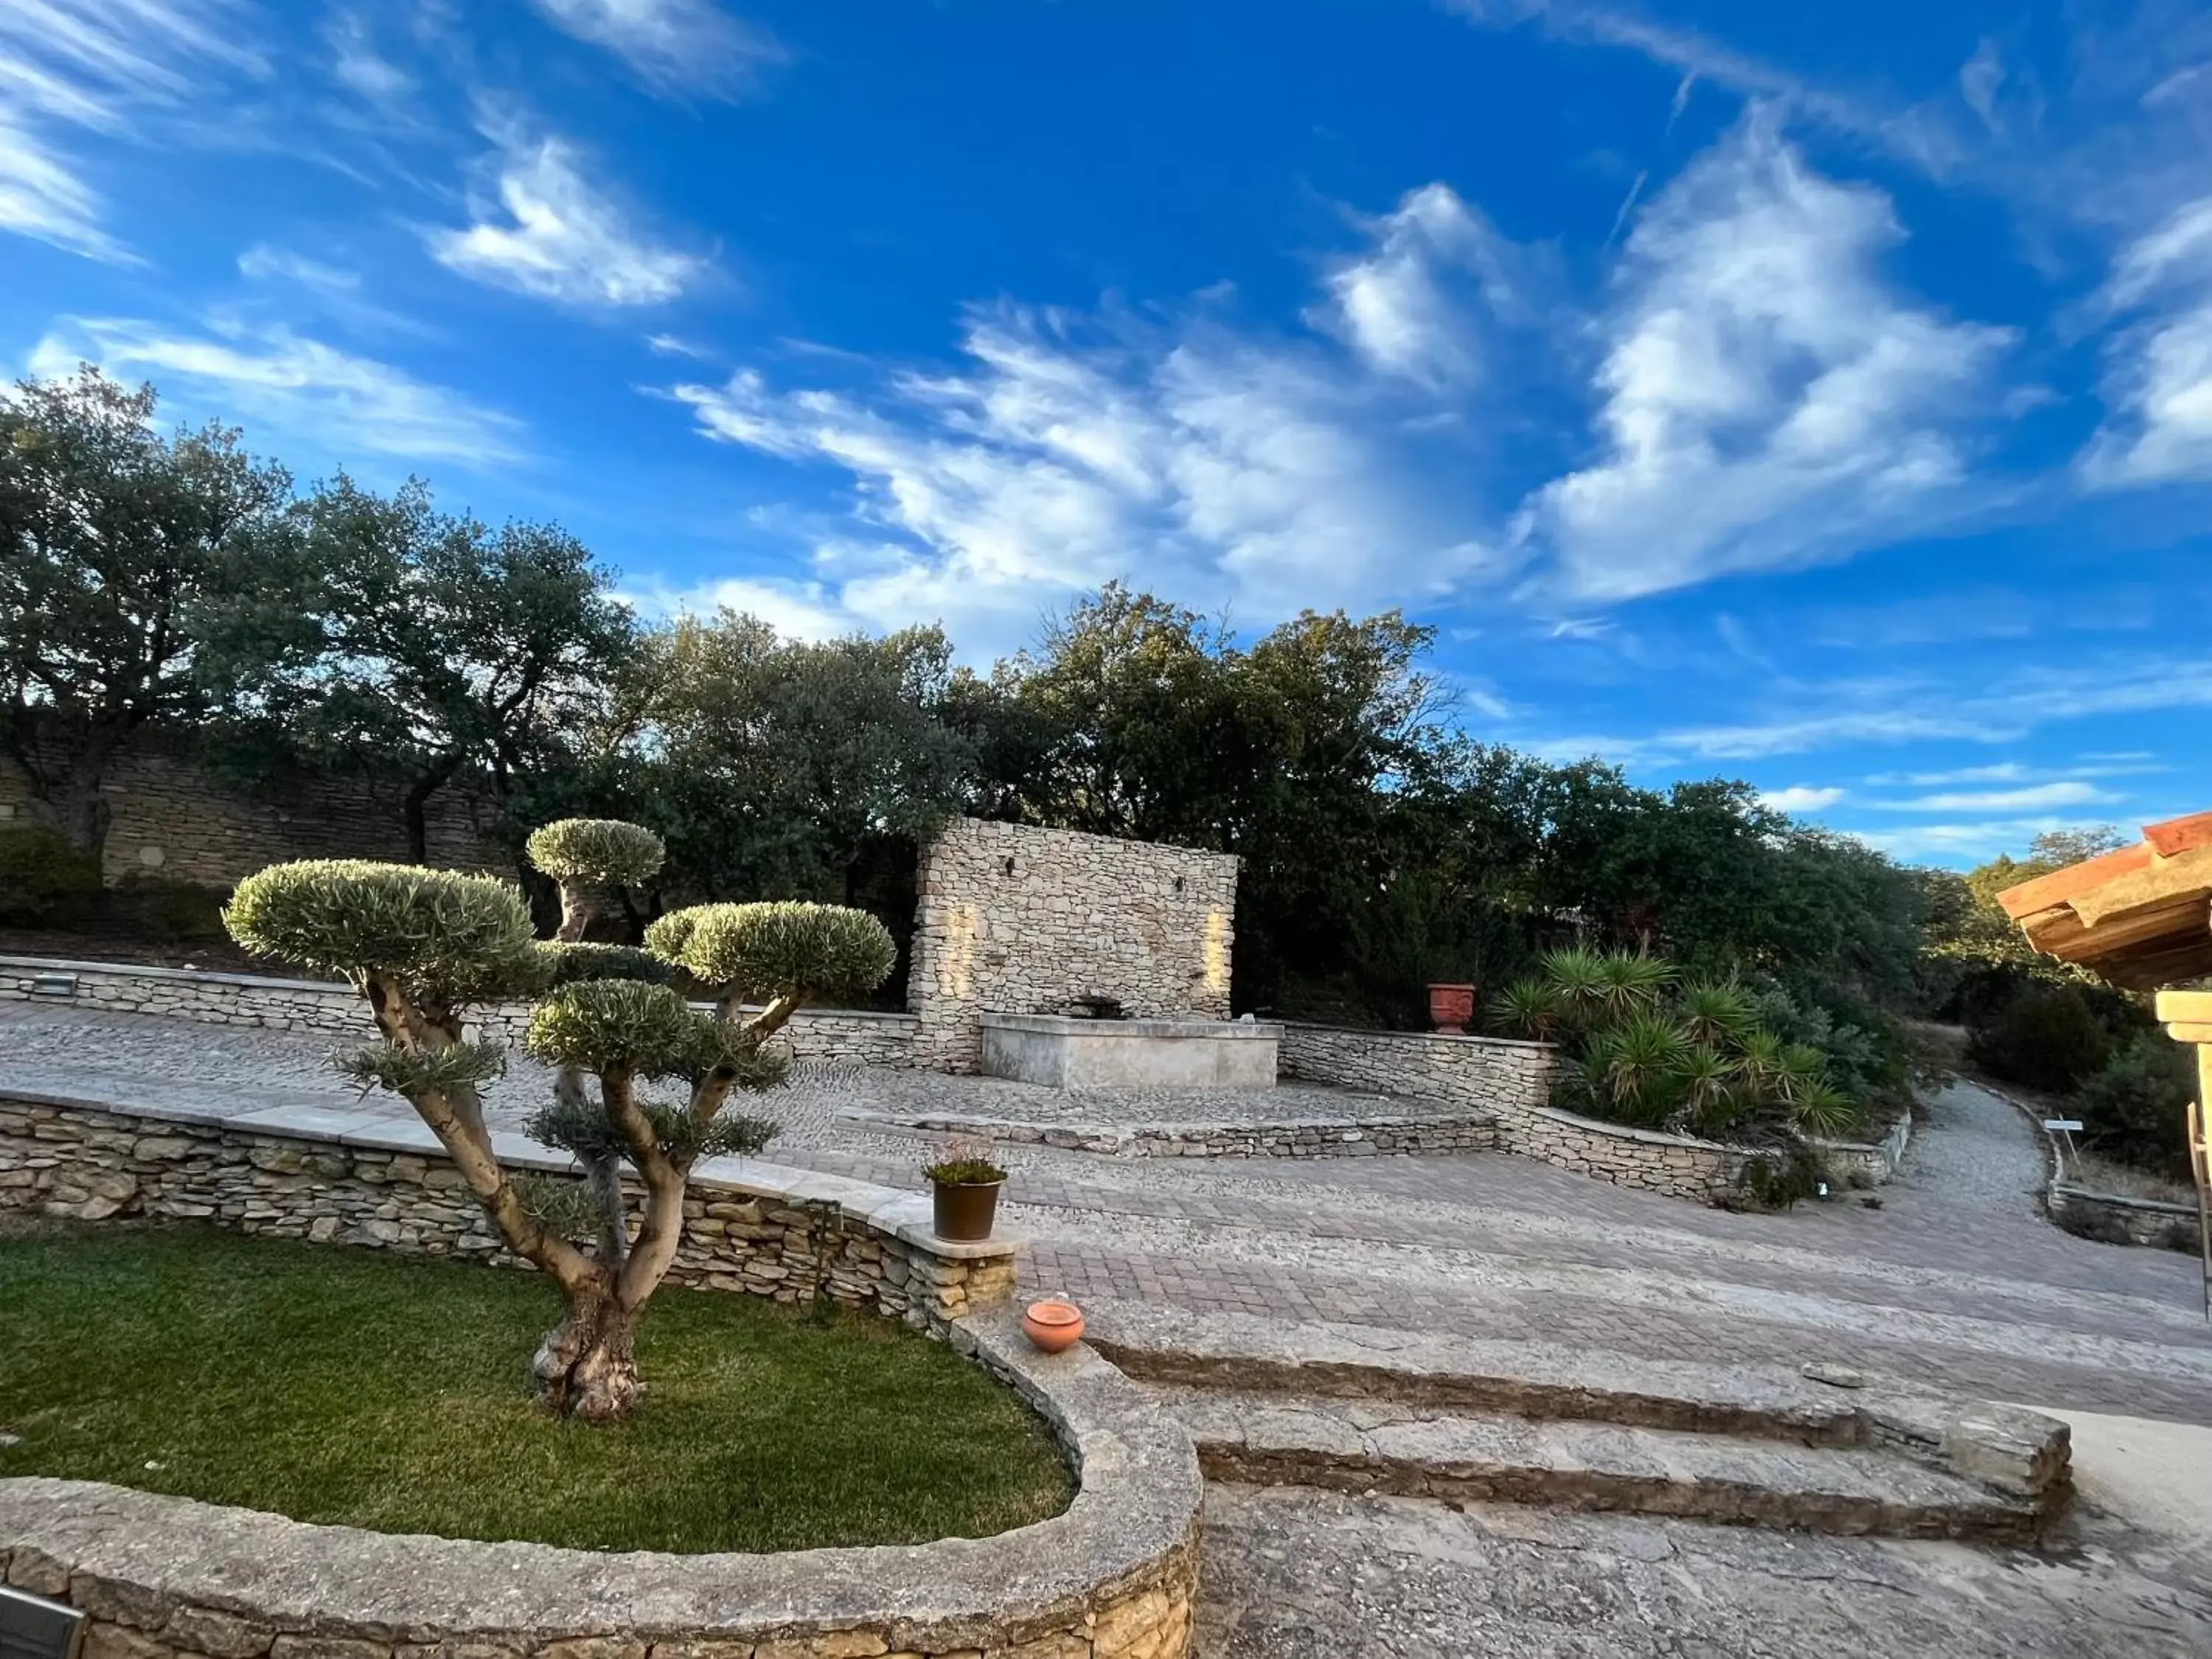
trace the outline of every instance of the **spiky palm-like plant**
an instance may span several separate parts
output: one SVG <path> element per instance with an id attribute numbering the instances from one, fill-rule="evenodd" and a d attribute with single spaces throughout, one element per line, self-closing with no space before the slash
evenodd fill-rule
<path id="1" fill-rule="evenodd" d="M 895 947 L 882 924 L 863 913 L 823 905 L 713 905 L 665 919 L 653 954 L 719 993 L 714 1016 L 691 1008 L 671 987 L 640 978 L 573 977 L 596 960 L 634 965 L 630 953 L 594 960 L 578 942 L 538 945 L 520 892 L 491 877 L 344 860 L 274 866 L 241 881 L 224 914 L 233 937 L 255 952 L 343 975 L 367 1000 L 383 1041 L 340 1061 L 351 1076 L 402 1094 L 437 1137 L 509 1249 L 555 1279 L 564 1295 L 565 1315 L 540 1346 L 531 1369 L 541 1396 L 554 1411 L 598 1422 L 627 1417 L 641 1396 L 633 1343 L 641 1310 L 665 1276 L 683 1239 L 684 1190 L 695 1163 L 719 1151 L 757 1149 L 763 1125 L 723 1113 L 733 1091 L 771 1087 L 784 1065 L 768 1042 L 806 1000 L 872 989 L 891 969 Z M 626 1203 L 618 1214 L 621 1249 L 587 1249 L 532 1211 L 498 1156 L 483 1115 L 481 1088 L 503 1067 L 503 1055 L 463 1034 L 469 1010 L 504 998 L 535 994 L 565 975 L 532 1012 L 526 1047 L 578 1084 L 539 1127 L 588 1160 L 617 1148 L 643 1188 L 633 1231 Z M 640 1097 L 640 1082 L 674 1079 L 686 1086 L 681 1103 L 658 1105 Z M 766 1004 L 750 1019 L 741 1013 L 742 990 Z"/>
<path id="2" fill-rule="evenodd" d="M 1725 1127 L 1740 1119 L 1748 1108 L 1735 1062 L 1713 1047 L 1696 1042 L 1693 1031 L 1684 1030 L 1692 1044 L 1676 1066 L 1674 1081 L 1677 1108 L 1692 1124 L 1701 1131 L 1712 1131 Z"/>
<path id="3" fill-rule="evenodd" d="M 1601 1023 L 1606 1004 L 1606 987 L 1602 957 L 1598 952 L 1578 947 L 1571 947 L 1547 952 L 1540 960 L 1541 975 L 1556 993 L 1564 1007 L 1566 1024 L 1588 1030 Z"/>
<path id="4" fill-rule="evenodd" d="M 1719 1049 L 1736 1042 L 1758 1026 L 1757 1012 L 1749 995 L 1732 981 L 1697 981 L 1682 987 L 1676 1006 L 1682 1023 L 1695 1042 Z"/>
<path id="5" fill-rule="evenodd" d="M 1499 1034 L 1534 1042 L 1552 1042 L 1565 1029 L 1569 1019 L 1569 1001 L 1558 987 L 1546 980 L 1534 977 L 1515 981 L 1496 994 L 1485 1010 L 1486 1022 Z"/>
<path id="6" fill-rule="evenodd" d="M 1595 1034 L 1585 1050 L 1582 1069 L 1589 1092 L 1600 1104 L 1605 1115 L 1621 1121 L 1650 1124 L 1664 1121 L 1678 1098 L 1680 1071 L 1691 1046 L 1681 1029 L 1662 1013 L 1644 1010 Z"/>
<path id="7" fill-rule="evenodd" d="M 1662 958 L 1626 951 L 1609 951 L 1596 958 L 1600 1008 L 1607 1018 L 1620 1020 L 1657 1008 L 1675 976 L 1673 965 Z"/>

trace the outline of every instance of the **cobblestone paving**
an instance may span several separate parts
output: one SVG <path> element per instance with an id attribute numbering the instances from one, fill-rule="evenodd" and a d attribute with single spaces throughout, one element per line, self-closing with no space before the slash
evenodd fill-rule
<path id="1" fill-rule="evenodd" d="M 1785 1534 L 1631 1516 L 1564 1514 L 1498 1504 L 1463 1506 L 1314 1491 L 1209 1486 L 1196 1642 L 1205 1659 L 1460 1659 L 1469 1655 L 1512 1655 L 1517 1659 L 1805 1659 L 1878 1655 L 1891 1659 L 2189 1659 L 2212 1650 L 2212 1602 L 2203 1560 L 2092 1518 L 2061 1554 Z"/>
<path id="2" fill-rule="evenodd" d="M 2034 1206 L 2043 1169 L 2038 1136 L 2013 1109 L 1982 1090 L 1957 1085 L 1936 1098 L 1905 1172 L 1873 1211 L 1849 1200 L 1778 1216 L 1734 1216 L 1612 1187 L 1505 1155 L 1316 1162 L 1114 1158 L 1024 1145 L 1002 1149 L 1012 1174 L 1006 1222 L 1034 1241 L 1025 1273 L 1031 1288 L 1085 1297 L 1145 1297 L 1290 1320 L 1420 1325 L 1480 1337 L 1524 1337 L 1709 1363 L 1791 1365 L 1819 1358 L 2000 1398 L 2212 1423 L 2212 1333 L 2201 1316 L 2192 1258 L 2079 1241 L 2048 1224 Z M 99 1013 L 50 1005 L 0 1004 L 0 1086 L 143 1101 L 219 1098 L 239 1109 L 354 1094 L 327 1066 L 329 1039 Z M 927 1098 L 932 1109 L 1004 1116 L 980 1103 L 1023 1085 L 812 1066 L 754 1107 L 782 1125 L 772 1158 L 913 1189 L 934 1138 L 844 1115 Z M 490 1096 L 494 1117 L 512 1124 L 544 1097 L 544 1076 L 520 1058 Z M 404 1103 L 373 1095 L 362 1106 L 404 1115 Z"/>

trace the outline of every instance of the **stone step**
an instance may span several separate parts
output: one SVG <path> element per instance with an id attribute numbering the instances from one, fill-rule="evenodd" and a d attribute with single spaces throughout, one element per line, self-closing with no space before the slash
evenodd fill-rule
<path id="1" fill-rule="evenodd" d="M 2027 1544 L 2042 1536 L 2047 1520 L 2039 1504 L 1888 1450 L 1783 1444 L 1768 1439 L 1571 1420 L 1538 1421 L 1500 1413 L 1460 1413 L 1381 1401 L 1279 1395 L 1145 1383 L 1145 1389 L 1190 1431 L 1207 1478 L 1250 1485 L 1315 1486 L 1468 1502 L 1509 1502 L 1572 1510 L 1623 1511 L 1841 1534 Z"/>
<path id="2" fill-rule="evenodd" d="M 1498 1120 L 1485 1114 L 1423 1112 L 1411 1103 L 1406 1114 L 1209 1121 L 1170 1120 L 1113 1122 L 941 1114 L 913 1114 L 848 1109 L 842 1116 L 890 1127 L 1126 1157 L 1166 1158 L 1327 1158 L 1457 1154 L 1498 1150 Z"/>
<path id="3" fill-rule="evenodd" d="M 1803 1471 L 1870 1467 L 1897 1473 L 1899 1490 L 1929 1478 L 1924 1536 L 2031 1535 L 2063 1514 L 2071 1498 L 2070 1441 L 2066 1424 L 2021 1407 L 1918 1390 L 1834 1365 L 1809 1364 L 1800 1371 L 1711 1366 L 1558 1346 L 1336 1322 L 1306 1323 L 1105 1299 L 1088 1304 L 1089 1341 L 1121 1370 L 1195 1413 L 1211 1394 L 1243 1403 L 1277 1400 L 1313 1429 L 1315 1412 L 1334 1412 L 1356 1429 L 1360 1412 L 1392 1428 L 1389 1444 L 1418 1444 L 1425 1431 L 1407 1425 L 1431 1422 L 1499 1425 L 1469 1443 L 1548 1448 L 1556 1456 L 1462 1481 L 1463 1495 L 1510 1495 L 1518 1486 L 1535 1501 L 1587 1502 L 1574 1495 L 1589 1484 L 1563 1477 L 1604 1447 L 1725 1449 L 1731 1458 L 1765 1454 L 1743 1467 L 1775 1475 L 1785 1494 L 1805 1487 Z M 1597 1488 L 1626 1506 L 1663 1508 L 1668 1481 L 1632 1458 L 1612 1467 Z M 1311 1467 L 1293 1440 L 1279 1454 L 1221 1449 L 1234 1443 L 1217 1437 L 1212 1468 Z M 1747 1489 L 1709 1501 L 1755 1520 L 1763 1514 Z M 1979 1496 L 1964 1530 L 1950 1531 L 1954 1499 L 1961 1490 Z M 1857 1507 L 1837 1507 L 1872 1524 L 1887 1512 L 1863 1492 Z M 1621 1495 L 1645 1490 L 1655 1494 L 1630 1505 Z"/>

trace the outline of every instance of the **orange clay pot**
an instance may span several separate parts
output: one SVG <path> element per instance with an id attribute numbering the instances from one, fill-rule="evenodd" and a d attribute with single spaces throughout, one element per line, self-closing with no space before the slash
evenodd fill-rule
<path id="1" fill-rule="evenodd" d="M 1059 1300 L 1042 1300 L 1029 1305 L 1021 1320 L 1023 1331 L 1036 1347 L 1048 1353 L 1059 1353 L 1079 1342 L 1086 1327 L 1082 1311 L 1073 1304 Z"/>

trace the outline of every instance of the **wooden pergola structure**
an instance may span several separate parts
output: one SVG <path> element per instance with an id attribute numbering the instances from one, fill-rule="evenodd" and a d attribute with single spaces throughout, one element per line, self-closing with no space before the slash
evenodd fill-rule
<path id="1" fill-rule="evenodd" d="M 2171 1036 L 2196 1048 L 2199 1081 L 2198 1099 L 2191 1106 L 2187 1126 L 2192 1171 L 2198 1195 L 2200 1243 L 2204 1264 L 2207 1316 L 2212 1317 L 2212 1154 L 2208 1154 L 2206 1120 L 2212 1097 L 2212 991 L 2169 989 L 2178 982 L 2212 975 L 2212 811 L 2144 827 L 2142 841 L 2005 890 L 1997 900 L 2037 950 L 2087 969 L 2123 988 L 2157 992 L 2156 1013 Z"/>

